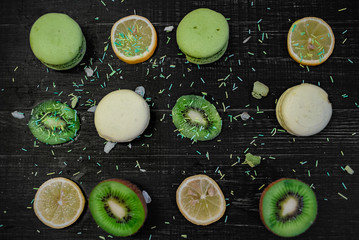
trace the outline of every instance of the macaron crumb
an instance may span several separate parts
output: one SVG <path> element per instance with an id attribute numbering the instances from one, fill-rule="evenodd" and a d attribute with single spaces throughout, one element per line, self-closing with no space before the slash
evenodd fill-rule
<path id="1" fill-rule="evenodd" d="M 263 97 L 267 96 L 269 91 L 269 87 L 264 84 L 258 81 L 255 81 L 253 85 L 252 96 L 257 99 L 261 99 Z"/>
<path id="2" fill-rule="evenodd" d="M 174 26 L 166 26 L 164 29 L 165 32 L 172 32 L 174 28 Z"/>
<path id="3" fill-rule="evenodd" d="M 249 112 L 244 112 L 240 114 L 241 119 L 244 121 L 248 120 L 248 118 L 249 120 L 251 116 L 247 113 Z"/>
<path id="4" fill-rule="evenodd" d="M 261 156 L 257 156 L 250 153 L 247 153 L 245 156 L 245 161 L 241 164 L 248 164 L 251 168 L 255 167 L 261 163 Z"/>
<path id="5" fill-rule="evenodd" d="M 346 170 L 348 174 L 353 175 L 354 174 L 354 170 L 348 165 L 346 165 L 344 169 Z"/>

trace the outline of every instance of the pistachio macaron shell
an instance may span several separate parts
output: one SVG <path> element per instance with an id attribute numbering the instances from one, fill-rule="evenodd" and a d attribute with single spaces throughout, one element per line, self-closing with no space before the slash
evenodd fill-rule
<path id="1" fill-rule="evenodd" d="M 207 8 L 199 8 L 187 14 L 181 21 L 178 26 L 176 33 L 177 42 L 180 49 L 187 57 L 188 60 L 195 59 L 195 62 L 199 64 L 206 64 L 218 60 L 224 53 L 228 44 L 229 34 L 229 27 L 227 21 L 223 15 L 217 12 Z"/>
<path id="2" fill-rule="evenodd" d="M 149 124 L 150 116 L 150 111 L 147 102 L 138 94 L 131 90 L 124 89 L 113 91 L 102 98 L 97 107 L 95 113 L 95 127 L 100 137 L 112 142 L 129 142 L 142 134 Z"/>
<path id="3" fill-rule="evenodd" d="M 48 13 L 37 19 L 33 25 L 30 32 L 30 46 L 35 56 L 45 65 L 56 70 L 65 70 L 76 66 L 82 59 L 86 50 L 86 42 L 80 27 L 72 18 L 65 14 L 59 13 Z"/>
<path id="4" fill-rule="evenodd" d="M 321 88 L 312 84 L 304 83 L 293 87 L 284 92 L 277 103 L 276 112 L 277 119 L 281 126 L 291 134 L 298 136 L 309 136 L 317 134 L 325 128 L 331 119 L 332 113 L 332 106 L 328 99 L 327 93 Z"/>

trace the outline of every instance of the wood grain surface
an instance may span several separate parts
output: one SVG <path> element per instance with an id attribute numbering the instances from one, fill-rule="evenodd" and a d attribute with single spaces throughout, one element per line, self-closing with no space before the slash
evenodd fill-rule
<path id="1" fill-rule="evenodd" d="M 32 201 L 38 187 L 45 181 L 53 177 L 62 176 L 79 183 L 87 199 L 94 186 L 102 180 L 115 177 L 129 180 L 148 192 L 152 198 L 147 221 L 141 230 L 129 239 L 278 239 L 261 224 L 258 210 L 259 200 L 263 187 L 282 177 L 297 178 L 312 186 L 318 199 L 318 216 L 311 229 L 295 239 L 358 239 L 359 213 L 359 92 L 358 66 L 359 60 L 359 2 L 351 0 L 334 1 L 312 0 L 279 1 L 275 0 L 250 1 L 240 0 L 202 1 L 89 0 L 27 1 L 0 1 L 0 182 L 0 239 L 113 239 L 96 225 L 87 206 L 83 214 L 75 224 L 65 229 L 57 230 L 48 228 L 37 219 L 32 208 Z M 133 89 L 144 85 L 151 110 L 151 121 L 144 134 L 129 145 L 120 143 L 108 154 L 103 152 L 104 143 L 95 130 L 93 116 L 87 109 L 108 93 L 119 88 Z M 29 46 L 29 32 L 34 20 L 48 12 L 65 12 L 80 24 L 87 42 L 87 51 L 82 63 L 74 69 L 62 72 L 49 70 L 36 59 Z M 200 7 L 207 7 L 222 13 L 228 20 L 230 31 L 229 47 L 224 56 L 215 63 L 199 67 L 186 61 L 177 46 L 175 30 L 168 33 L 163 30 L 165 26 L 177 26 L 186 13 Z M 328 92 L 333 108 L 333 116 L 328 126 L 319 134 L 309 137 L 294 137 L 282 131 L 275 117 L 275 102 L 286 89 L 304 81 L 319 85 Z M 181 181 L 190 175 L 205 173 L 217 181 L 222 189 L 228 204 L 224 217 L 214 224 L 204 227 L 193 225 L 182 216 L 176 205 L 175 192 Z M 43 100 L 54 99 L 69 103 L 71 93 L 81 98 L 76 108 L 81 119 L 81 129 L 75 142 L 53 147 L 37 142 L 27 127 L 31 109 Z M 336 40 L 334 52 L 327 62 L 317 67 L 302 68 L 289 57 L 286 44 L 287 32 L 293 21 L 306 16 L 322 17 L 332 27 Z M 111 27 L 115 21 L 134 12 L 148 18 L 154 25 L 158 34 L 158 47 L 151 60 L 135 65 L 128 65 L 117 59 L 110 46 L 106 51 Z M 201 95 L 207 92 L 207 97 L 217 108 L 223 120 L 223 128 L 219 137 L 212 141 L 195 143 L 179 137 L 172 122 L 171 111 L 178 97 L 187 94 Z M 268 85 L 271 91 L 267 97 L 257 101 L 251 96 L 252 84 L 258 80 Z M 247 151 L 265 158 L 255 169 L 237 162 Z M 98 77 L 85 79 L 84 66 L 97 67 Z M 246 122 L 233 118 L 246 110 L 253 118 Z M 26 119 L 19 120 L 10 116 L 13 111 L 23 112 Z M 341 169 L 349 164 L 356 172 L 352 176 Z M 249 36 L 253 36 L 246 44 L 241 43 Z M 112 72 L 111 67 L 117 71 L 114 75 L 106 77 Z"/>

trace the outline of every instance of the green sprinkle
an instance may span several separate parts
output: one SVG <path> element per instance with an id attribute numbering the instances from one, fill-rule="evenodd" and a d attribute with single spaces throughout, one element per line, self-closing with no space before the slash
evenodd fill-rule
<path id="1" fill-rule="evenodd" d="M 297 24 L 294 24 L 292 30 L 292 32 L 294 32 L 296 25 Z"/>
<path id="2" fill-rule="evenodd" d="M 254 53 L 250 52 L 247 53 L 250 55 L 254 55 Z"/>
<path id="3" fill-rule="evenodd" d="M 350 59 L 348 59 L 349 62 L 353 64 L 353 61 Z"/>
<path id="4" fill-rule="evenodd" d="M 347 173 L 351 175 L 354 174 L 354 170 L 348 165 L 346 165 L 345 168 L 341 167 L 343 171 L 347 171 Z"/>
<path id="5" fill-rule="evenodd" d="M 344 183 L 343 181 L 342 184 L 345 190 L 347 190 L 347 188 L 345 184 Z"/>
<path id="6" fill-rule="evenodd" d="M 339 9 L 338 12 L 344 11 L 348 9 L 346 8 L 341 8 L 343 9 Z"/>
<path id="7" fill-rule="evenodd" d="M 334 82 L 333 78 L 334 77 L 330 76 L 330 79 L 332 83 Z"/>
<path id="8" fill-rule="evenodd" d="M 308 170 L 308 175 L 310 178 L 310 170 Z"/>
<path id="9" fill-rule="evenodd" d="M 342 151 L 341 150 L 341 155 L 344 156 L 344 152 Z"/>

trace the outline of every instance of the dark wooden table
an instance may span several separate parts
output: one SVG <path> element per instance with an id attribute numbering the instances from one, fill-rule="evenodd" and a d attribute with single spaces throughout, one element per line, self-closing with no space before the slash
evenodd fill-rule
<path id="1" fill-rule="evenodd" d="M 22 1 L 13 0 L 0 2 L 0 132 L 0 239 L 112 239 L 94 223 L 87 205 L 82 217 L 73 225 L 63 230 L 51 229 L 42 224 L 34 214 L 32 203 L 37 187 L 50 178 L 62 176 L 78 182 L 87 198 L 97 182 L 114 177 L 128 179 L 147 191 L 152 197 L 147 221 L 143 227 L 132 239 L 277 239 L 261 223 L 258 211 L 259 199 L 264 186 L 281 177 L 297 178 L 312 186 L 317 196 L 319 208 L 317 220 L 311 228 L 297 239 L 358 239 L 359 231 L 359 125 L 359 81 L 358 77 L 359 49 L 359 3 L 352 0 L 330 1 L 321 0 L 303 1 L 242 1 L 236 0 L 214 1 L 138 1 L 134 0 Z M 151 122 L 142 137 L 129 144 L 119 144 L 108 154 L 103 153 L 104 141 L 98 136 L 94 126 L 93 114 L 87 111 L 93 101 L 99 101 L 104 95 L 118 88 L 134 89 L 140 85 L 144 86 L 151 105 Z M 63 12 L 75 19 L 81 27 L 87 40 L 87 51 L 81 65 L 69 71 L 60 72 L 46 69 L 34 56 L 29 45 L 29 32 L 32 24 L 38 17 L 49 12 Z M 230 33 L 229 47 L 223 58 L 212 64 L 199 67 L 186 61 L 176 45 L 175 30 L 169 33 L 163 31 L 166 26 L 176 26 L 185 14 L 198 7 L 207 7 L 220 12 L 229 19 Z M 275 117 L 275 101 L 286 89 L 303 81 L 319 85 L 327 91 L 333 106 L 333 117 L 323 132 L 311 137 L 294 137 L 282 131 Z M 176 189 L 185 177 L 205 172 L 218 182 L 227 198 L 228 205 L 224 218 L 207 227 L 196 226 L 184 219 L 177 207 L 175 197 Z M 75 142 L 53 147 L 40 143 L 34 146 L 34 138 L 27 126 L 31 109 L 42 100 L 54 99 L 70 103 L 71 93 L 81 98 L 76 109 L 81 119 L 80 135 Z M 286 44 L 287 32 L 293 21 L 306 16 L 321 17 L 331 25 L 336 39 L 335 49 L 328 61 L 318 67 L 302 68 L 289 57 Z M 223 120 L 223 130 L 219 137 L 212 141 L 195 143 L 177 136 L 170 114 L 177 98 L 185 94 L 201 94 L 206 91 L 208 97 L 217 107 Z M 106 49 L 111 28 L 114 22 L 135 12 L 151 20 L 158 33 L 158 47 L 151 60 L 135 65 L 125 64 L 115 57 L 111 48 Z M 270 95 L 260 101 L 251 97 L 252 84 L 256 79 L 270 86 Z M 266 158 L 254 170 L 247 165 L 236 164 L 238 157 L 242 160 L 246 151 Z M 86 80 L 84 69 L 92 63 L 91 68 L 97 67 L 100 76 L 93 81 Z M 253 118 L 245 122 L 233 117 L 247 110 Z M 25 119 L 20 120 L 12 117 L 11 112 L 16 110 L 25 113 Z M 341 169 L 348 164 L 356 171 L 352 176 Z M 118 72 L 106 78 L 112 71 L 109 65 Z M 249 36 L 253 36 L 246 44 L 241 43 Z"/>

